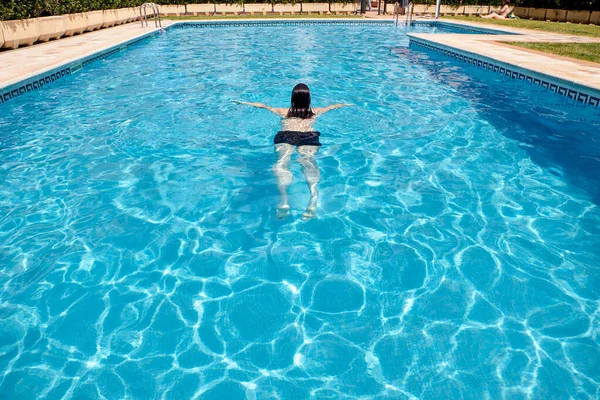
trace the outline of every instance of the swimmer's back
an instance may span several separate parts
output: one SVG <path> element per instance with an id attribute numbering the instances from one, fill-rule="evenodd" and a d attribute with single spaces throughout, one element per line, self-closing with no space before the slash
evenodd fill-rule
<path id="1" fill-rule="evenodd" d="M 313 124 L 316 119 L 315 117 L 309 118 L 291 118 L 283 117 L 281 122 L 282 130 L 284 131 L 307 132 L 313 131 Z"/>

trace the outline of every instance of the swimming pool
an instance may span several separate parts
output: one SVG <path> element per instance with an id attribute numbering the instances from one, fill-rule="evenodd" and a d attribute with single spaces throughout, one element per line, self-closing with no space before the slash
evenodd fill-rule
<path id="1" fill-rule="evenodd" d="M 93 64 L 45 89 L 24 95 L 0 106 L 0 378 L 0 393 L 7 398 L 274 398 L 595 398 L 600 390 L 600 349 L 598 342 L 600 227 L 600 166 L 599 110 L 525 83 L 460 63 L 435 52 L 409 47 L 405 30 L 388 26 L 288 25 L 280 26 L 224 26 L 217 29 L 177 28 Z M 237 106 L 231 100 L 256 101 L 286 107 L 292 86 L 301 80 L 311 86 L 315 107 L 343 101 L 356 106 L 331 112 L 317 122 L 323 145 L 316 158 L 321 172 L 318 218 L 305 222 L 299 218 L 309 196 L 297 162 L 291 163 L 295 182 L 290 188 L 291 217 L 281 222 L 274 217 L 278 196 L 271 168 L 276 159 L 271 142 L 280 125 L 267 111 Z"/>

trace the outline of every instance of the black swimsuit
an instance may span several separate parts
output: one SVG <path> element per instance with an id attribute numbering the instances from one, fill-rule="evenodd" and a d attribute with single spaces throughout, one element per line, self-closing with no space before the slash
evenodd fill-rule
<path id="1" fill-rule="evenodd" d="M 296 146 L 303 146 L 307 145 L 314 146 L 321 146 L 321 143 L 319 141 L 320 132 L 314 131 L 307 132 L 291 131 L 279 131 L 274 139 L 274 144 L 279 144 L 284 143 Z"/>

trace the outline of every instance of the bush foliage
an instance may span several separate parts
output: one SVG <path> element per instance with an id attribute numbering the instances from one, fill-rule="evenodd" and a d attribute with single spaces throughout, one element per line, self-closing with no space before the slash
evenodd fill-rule
<path id="1" fill-rule="evenodd" d="M 0 0 L 0 20 L 31 18 L 97 10 L 140 6 L 145 0 Z M 513 2 L 516 6 L 578 10 L 600 10 L 600 0 L 514 0 Z M 217 0 L 192 1 L 179 0 L 154 0 L 158 4 L 186 4 L 215 2 L 222 3 L 277 3 L 301 2 L 300 0 L 230 0 L 223 1 Z M 498 5 L 502 0 L 442 0 L 442 4 L 451 5 Z M 302 2 L 352 2 L 352 0 L 343 0 L 339 1 L 333 0 L 303 0 Z M 417 4 L 434 4 L 436 0 L 412 0 Z M 396 0 L 387 0 L 388 3 L 392 3 Z"/>

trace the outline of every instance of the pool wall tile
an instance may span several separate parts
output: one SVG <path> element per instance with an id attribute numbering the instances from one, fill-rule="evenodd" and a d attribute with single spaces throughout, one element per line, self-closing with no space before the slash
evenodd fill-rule
<path id="1" fill-rule="evenodd" d="M 345 20 L 317 20 L 281 21 L 260 21 L 198 21 L 182 22 L 173 25 L 169 28 L 211 28 L 227 26 L 228 27 L 234 27 L 271 26 L 287 26 L 291 25 L 296 26 L 324 25 L 355 26 L 362 26 L 366 25 L 373 26 L 392 26 L 396 24 L 391 20 L 373 20 L 367 21 Z"/>
<path id="2" fill-rule="evenodd" d="M 104 59 L 114 54 L 133 46 L 158 33 L 158 31 L 154 31 L 124 43 L 111 47 L 78 60 L 71 62 L 60 67 L 49 70 L 30 78 L 4 88 L 0 88 L 0 105 L 25 94 L 29 92 L 42 89 L 45 86 L 79 71 L 83 68 L 96 61 Z"/>
<path id="3" fill-rule="evenodd" d="M 427 41 L 420 38 L 416 38 L 409 35 L 410 39 L 409 47 L 417 47 L 438 52 L 450 57 L 454 58 L 482 69 L 486 69 L 513 79 L 521 80 L 546 89 L 554 93 L 593 107 L 600 107 L 600 92 L 597 92 L 590 88 L 583 87 L 573 82 L 563 81 L 558 78 L 543 75 L 515 66 L 506 64 L 470 53 L 454 49 L 450 49 L 445 46 Z"/>

